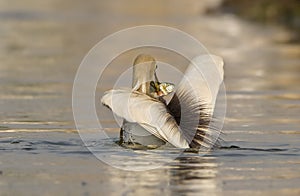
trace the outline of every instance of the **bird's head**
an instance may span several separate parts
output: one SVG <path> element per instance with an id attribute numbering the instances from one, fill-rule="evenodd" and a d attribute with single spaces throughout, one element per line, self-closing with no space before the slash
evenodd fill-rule
<path id="1" fill-rule="evenodd" d="M 171 83 L 163 82 L 162 83 L 158 82 L 151 81 L 150 84 L 150 94 L 154 97 L 156 98 L 165 96 L 173 92 L 175 88 L 175 85 Z"/>

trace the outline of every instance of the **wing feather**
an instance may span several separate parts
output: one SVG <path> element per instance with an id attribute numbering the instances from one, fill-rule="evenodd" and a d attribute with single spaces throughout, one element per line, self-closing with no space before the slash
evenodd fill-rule
<path id="1" fill-rule="evenodd" d="M 223 61 L 221 57 L 210 55 L 202 55 L 193 59 L 191 63 L 188 67 L 181 82 L 180 82 L 174 95 L 167 107 L 176 120 L 177 124 L 180 125 L 180 129 L 191 147 L 196 148 L 204 147 L 205 148 L 209 148 L 215 143 L 220 131 L 216 125 L 217 119 L 212 118 L 219 87 L 223 80 Z"/>
<path id="2" fill-rule="evenodd" d="M 180 148 L 188 148 L 189 146 L 187 142 L 181 133 L 180 128 L 177 124 L 173 116 L 168 112 L 165 104 L 156 99 L 152 98 L 145 94 L 137 91 L 128 90 L 124 89 L 117 89 L 113 90 L 107 91 L 101 100 L 102 103 L 110 108 L 115 114 L 129 122 L 133 122 L 138 123 L 149 132 L 154 135 L 159 136 L 173 145 Z"/>

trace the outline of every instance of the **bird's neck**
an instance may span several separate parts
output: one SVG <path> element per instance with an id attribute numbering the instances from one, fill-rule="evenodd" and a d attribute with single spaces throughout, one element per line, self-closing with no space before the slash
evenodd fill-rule
<path id="1" fill-rule="evenodd" d="M 155 63 L 153 62 L 147 62 L 135 65 L 134 64 L 133 71 L 133 80 L 132 87 L 136 90 L 145 94 L 150 95 L 150 82 L 155 80 L 154 79 L 155 67 Z"/>

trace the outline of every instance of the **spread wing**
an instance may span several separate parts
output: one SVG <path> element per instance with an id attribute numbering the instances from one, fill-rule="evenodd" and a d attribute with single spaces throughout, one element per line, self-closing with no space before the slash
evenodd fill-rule
<path id="1" fill-rule="evenodd" d="M 144 94 L 137 91 L 133 91 L 129 89 L 117 89 L 113 90 L 107 91 L 101 100 L 102 104 L 110 108 L 115 114 L 129 122 L 133 122 L 138 123 L 144 128 L 152 134 L 167 141 L 176 147 L 183 148 L 188 148 L 189 146 L 183 135 L 181 133 L 180 128 L 177 124 L 174 118 L 168 111 L 165 104 Z"/>
<path id="2" fill-rule="evenodd" d="M 210 55 L 202 55 L 193 59 L 185 72 L 184 77 L 180 83 L 173 97 L 167 107 L 179 126 L 190 147 L 197 148 L 203 147 L 210 148 L 214 145 L 219 135 L 220 131 L 217 126 L 215 126 L 214 119 L 212 118 L 219 87 L 223 80 L 223 61 L 221 57 Z"/>
<path id="3" fill-rule="evenodd" d="M 173 98 L 167 107 L 163 102 L 152 98 L 142 93 L 128 89 L 123 89 L 111 90 L 105 93 L 101 100 L 102 103 L 107 106 L 117 115 L 125 119 L 129 122 L 133 122 L 138 123 L 149 132 L 157 137 L 167 141 L 176 147 L 183 148 L 193 147 L 198 148 L 202 147 L 209 148 L 213 146 L 220 132 L 214 125 L 212 117 L 218 92 L 223 79 L 223 60 L 219 57 L 211 55 L 203 55 L 195 58 L 188 67 L 182 80 L 179 85 Z"/>

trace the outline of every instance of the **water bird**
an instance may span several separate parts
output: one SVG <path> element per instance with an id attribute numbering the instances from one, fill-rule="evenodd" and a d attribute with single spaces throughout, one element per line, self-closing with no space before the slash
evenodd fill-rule
<path id="1" fill-rule="evenodd" d="M 101 100 L 102 104 L 112 110 L 112 112 L 123 119 L 123 123 L 120 134 L 120 140 L 122 144 L 139 145 L 155 148 L 168 143 L 178 148 L 199 148 L 209 149 L 217 143 L 220 130 L 213 125 L 214 120 L 213 115 L 216 99 L 219 89 L 219 87 L 223 80 L 223 58 L 213 55 L 201 55 L 193 58 L 186 70 L 182 79 L 175 91 L 175 86 L 167 82 L 160 82 L 156 74 L 157 64 L 155 59 L 151 55 L 141 54 L 135 58 L 133 65 L 133 70 L 132 89 L 127 88 L 107 90 Z M 170 102 L 167 104 L 163 97 L 171 93 L 174 93 Z"/>

